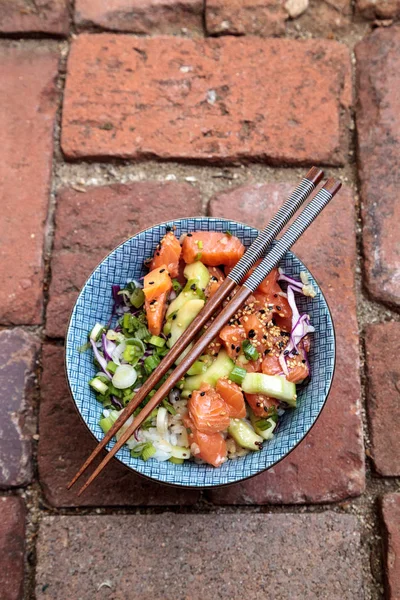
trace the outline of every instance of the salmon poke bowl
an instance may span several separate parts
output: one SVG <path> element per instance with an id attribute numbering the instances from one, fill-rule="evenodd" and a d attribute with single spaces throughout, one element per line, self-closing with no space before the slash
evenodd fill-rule
<path id="1" fill-rule="evenodd" d="M 152 412 L 116 455 L 117 459 L 135 472 L 160 482 L 177 486 L 207 488 L 235 483 L 269 469 L 290 453 L 308 433 L 322 411 L 332 383 L 335 359 L 335 338 L 331 315 L 322 291 L 306 266 L 289 251 L 277 268 L 272 271 L 212 341 L 179 382 Z M 79 295 L 72 312 L 66 338 L 66 370 L 71 393 L 77 409 L 92 435 L 100 441 L 185 330 L 210 299 L 260 232 L 242 223 L 219 218 L 198 217 L 180 219 L 155 225 L 130 238 L 112 251 L 91 274 Z M 117 433 L 117 440 L 168 375 L 166 374 Z M 114 437 L 107 448 L 115 444 Z"/>

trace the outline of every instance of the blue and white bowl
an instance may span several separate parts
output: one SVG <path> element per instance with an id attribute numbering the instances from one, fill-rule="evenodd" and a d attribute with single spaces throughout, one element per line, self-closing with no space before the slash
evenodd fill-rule
<path id="1" fill-rule="evenodd" d="M 158 481 L 177 486 L 204 488 L 235 483 L 258 474 L 275 465 L 292 451 L 304 438 L 315 423 L 325 404 L 332 382 L 335 360 L 335 340 L 332 319 L 326 300 L 317 283 L 301 261 L 293 253 L 288 252 L 281 264 L 286 274 L 299 278 L 300 271 L 306 271 L 317 292 L 316 298 L 297 297 L 300 312 L 307 312 L 316 331 L 313 336 L 309 358 L 312 376 L 308 383 L 298 387 L 298 408 L 287 410 L 281 419 L 273 439 L 265 443 L 261 452 L 252 452 L 244 457 L 228 461 L 218 468 L 193 462 L 177 465 L 170 462 L 158 462 L 153 459 L 146 461 L 131 457 L 129 449 L 125 446 L 117 454 L 118 460 L 137 473 Z M 167 226 L 176 226 L 176 235 L 197 230 L 230 231 L 240 239 L 247 248 L 257 236 L 258 230 L 241 223 L 219 218 L 198 217 L 180 219 L 159 224 L 142 231 L 116 248 L 100 263 L 87 280 L 74 306 L 69 324 L 66 341 L 66 368 L 71 393 L 80 415 L 95 438 L 100 441 L 104 434 L 98 424 L 101 408 L 87 382 L 96 374 L 91 352 L 81 353 L 77 349 L 87 342 L 89 332 L 96 322 L 107 323 L 113 306 L 111 284 L 125 285 L 127 281 L 140 278 L 145 274 L 144 259 L 153 255 L 156 246 L 164 235 Z M 107 448 L 112 448 L 113 440 Z M 112 462 L 107 468 L 112 469 Z"/>

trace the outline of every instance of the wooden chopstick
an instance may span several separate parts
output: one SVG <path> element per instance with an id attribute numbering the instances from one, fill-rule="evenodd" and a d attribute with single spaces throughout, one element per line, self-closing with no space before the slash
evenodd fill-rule
<path id="1" fill-rule="evenodd" d="M 314 166 L 308 172 L 299 185 L 248 249 L 245 254 L 226 278 L 213 297 L 207 302 L 208 314 L 213 314 L 225 298 L 231 294 L 236 285 L 240 283 L 248 271 L 265 252 L 268 247 L 316 187 L 323 177 L 323 171 Z M 68 485 L 69 490 L 101 451 L 108 443 L 149 393 L 187 347 L 207 321 L 209 317 L 204 315 L 203 309 L 188 328 L 177 341 L 126 407 L 113 426 L 99 443 Z"/>
<path id="2" fill-rule="evenodd" d="M 285 254 L 299 238 L 341 188 L 341 182 L 334 179 L 328 179 L 326 183 L 295 220 L 283 236 L 279 239 L 271 250 L 242 286 L 238 288 L 234 296 L 215 319 L 186 356 L 136 417 L 95 470 L 80 490 L 78 495 L 82 494 L 113 457 L 169 392 L 184 376 L 189 368 L 218 334 L 222 327 L 226 324 L 263 280 L 278 264 Z M 207 303 L 202 312 L 206 314 L 206 319 L 210 319 L 213 313 L 207 309 Z"/>

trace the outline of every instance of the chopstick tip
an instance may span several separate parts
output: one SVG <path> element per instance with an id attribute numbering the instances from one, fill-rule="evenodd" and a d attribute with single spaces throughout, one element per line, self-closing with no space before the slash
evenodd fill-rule
<path id="1" fill-rule="evenodd" d="M 339 191 L 342 186 L 342 182 L 340 180 L 333 178 L 328 178 L 323 187 L 326 191 L 327 191 L 333 196 Z"/>
<path id="2" fill-rule="evenodd" d="M 315 166 L 313 166 L 308 172 L 306 176 L 307 181 L 308 180 L 316 186 L 319 184 L 322 179 L 324 175 L 324 171 Z"/>

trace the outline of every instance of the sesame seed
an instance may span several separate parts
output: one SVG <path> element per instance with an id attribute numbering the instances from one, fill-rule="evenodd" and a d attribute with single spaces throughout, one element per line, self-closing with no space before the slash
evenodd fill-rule
<path id="1" fill-rule="evenodd" d="M 161 273 L 162 273 L 167 269 L 164 268 L 159 271 Z"/>
<path id="2" fill-rule="evenodd" d="M 200 395 L 200 396 L 204 397 L 205 396 L 205 392 L 201 392 Z"/>

